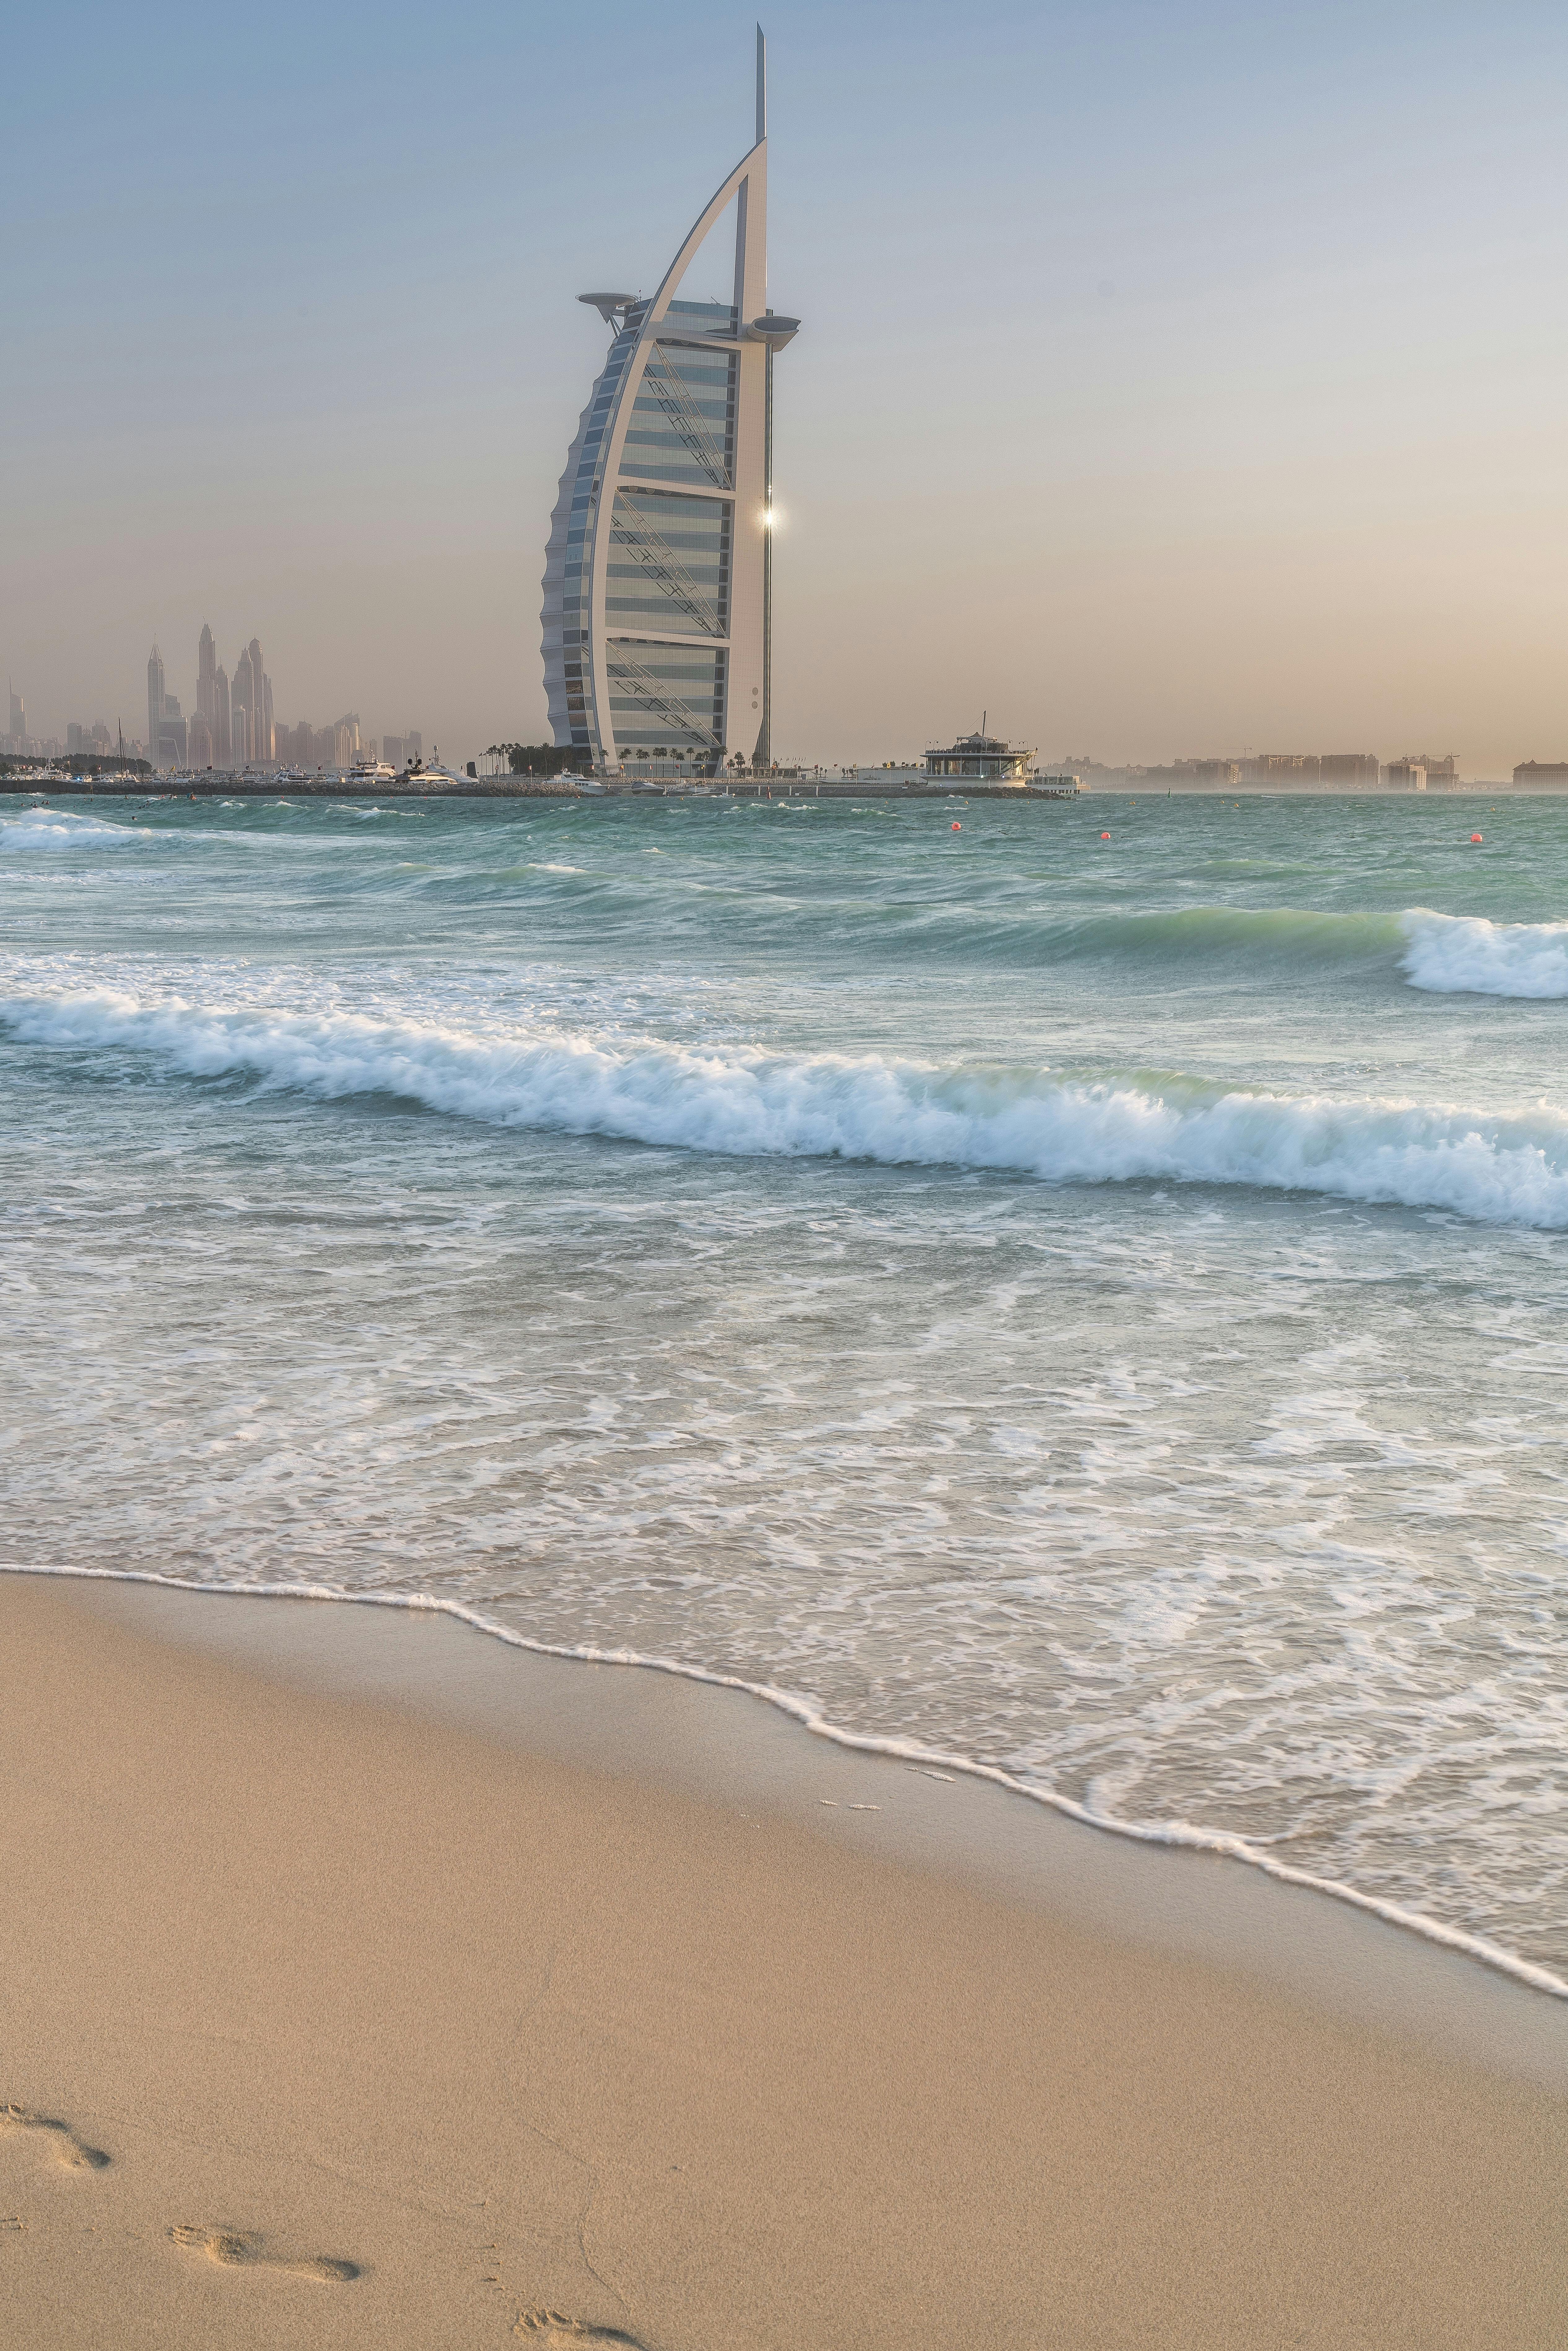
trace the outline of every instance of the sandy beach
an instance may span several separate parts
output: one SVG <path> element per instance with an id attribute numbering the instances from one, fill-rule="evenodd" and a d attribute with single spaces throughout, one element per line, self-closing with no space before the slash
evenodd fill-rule
<path id="1" fill-rule="evenodd" d="M 17 2346 L 638 2345 L 649 2351 L 910 2351 L 910 2346 L 1547 2346 L 1568 2330 L 1568 2021 L 1560 2003 L 1233 1865 L 1132 1849 L 1010 1798 L 837 1751 L 750 1700 L 659 1676 L 525 1657 L 458 1625 L 400 1613 L 2 1577 L 5 1907 L 0 1916 L 0 2296 Z"/>

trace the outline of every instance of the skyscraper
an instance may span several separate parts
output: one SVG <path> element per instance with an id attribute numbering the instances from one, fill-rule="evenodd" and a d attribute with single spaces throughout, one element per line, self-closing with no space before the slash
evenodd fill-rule
<path id="1" fill-rule="evenodd" d="M 148 756 L 155 769 L 183 766 L 187 756 L 187 730 L 179 698 L 167 694 L 162 653 L 155 643 L 148 661 Z"/>
<path id="2" fill-rule="evenodd" d="M 216 758 L 216 744 L 214 716 L 214 696 L 216 664 L 214 642 L 209 626 L 204 622 L 198 645 L 198 672 L 195 710 L 188 727 L 188 749 L 191 765 L 198 768 L 213 765 Z"/>
<path id="3" fill-rule="evenodd" d="M 148 756 L 155 769 L 160 764 L 159 745 L 162 721 L 164 699 L 164 671 L 160 651 L 155 642 L 149 657 L 147 674 L 148 682 Z"/>
<path id="4" fill-rule="evenodd" d="M 259 640 L 254 636 L 241 659 L 249 661 L 251 689 L 248 699 L 250 747 L 248 756 L 256 764 L 270 764 L 274 758 L 275 742 L 271 680 L 266 675 Z"/>
<path id="5" fill-rule="evenodd" d="M 252 656 L 241 651 L 235 664 L 235 684 L 233 688 L 233 741 L 235 745 L 235 767 L 246 767 L 252 755 Z"/>
<path id="6" fill-rule="evenodd" d="M 216 666 L 215 645 L 209 625 L 204 623 L 198 648 L 198 673 L 196 716 L 211 726 L 214 715 L 214 695 Z"/>
<path id="7" fill-rule="evenodd" d="M 216 659 L 215 643 L 209 625 L 204 624 L 199 642 L 196 710 L 190 732 L 192 763 L 227 766 L 234 756 L 229 680 Z"/>
<path id="8" fill-rule="evenodd" d="M 700 214 L 651 299 L 616 292 L 582 295 L 612 329 L 612 342 L 570 451 L 552 519 L 544 581 L 542 646 L 553 740 L 594 765 L 617 773 L 628 758 L 661 749 L 711 772 L 735 756 L 764 765 L 771 757 L 770 538 L 773 359 L 800 324 L 766 309 L 766 58 L 758 30 L 756 142 Z M 711 237 L 707 266 L 731 277 L 728 300 L 684 300 L 679 287 Z"/>
<path id="9" fill-rule="evenodd" d="M 276 755 L 276 730 L 274 721 L 272 684 L 265 671 L 259 641 L 254 637 L 239 655 L 231 688 L 218 670 L 214 684 L 221 725 L 226 714 L 222 706 L 225 696 L 231 750 L 226 755 L 237 766 L 272 764 Z"/>

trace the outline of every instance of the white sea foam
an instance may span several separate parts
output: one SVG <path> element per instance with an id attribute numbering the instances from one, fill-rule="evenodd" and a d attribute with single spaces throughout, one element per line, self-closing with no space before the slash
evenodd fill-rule
<path id="1" fill-rule="evenodd" d="M 587 1645 L 549 1643 L 528 1636 L 454 1600 L 416 1593 L 356 1592 L 314 1583 L 249 1583 L 231 1580 L 184 1578 L 152 1572 L 47 1565 L 0 1561 L 0 1573 L 140 1583 L 217 1593 L 389 1607 L 446 1615 L 503 1643 L 538 1655 L 653 1671 L 747 1694 L 788 1715 L 811 1733 L 850 1750 L 904 1761 L 937 1777 L 948 1772 L 986 1781 L 1080 1823 L 1135 1842 L 1209 1853 L 1245 1864 L 1281 1883 L 1319 1893 L 1471 1959 L 1553 1997 L 1568 2000 L 1568 1981 L 1553 1971 L 1416 1910 L 1364 1893 L 1351 1885 L 1291 1866 L 1262 1844 L 1185 1822 L 1141 1823 L 1122 1819 L 970 1757 L 904 1740 L 862 1734 L 829 1720 L 810 1700 L 791 1692 L 665 1656 Z"/>
<path id="2" fill-rule="evenodd" d="M 66 850 L 116 848 L 138 844 L 153 836 L 150 829 L 144 832 L 131 823 L 119 824 L 78 812 L 39 808 L 0 820 L 0 853 L 46 853 Z"/>
<path id="3" fill-rule="evenodd" d="M 1426 991 L 1443 994 L 1472 993 L 1528 999 L 1568 998 L 1568 923 L 1500 925 L 1480 917 L 1452 917 L 1417 908 L 1403 917 L 1408 939 L 1401 965 L 1411 985 Z"/>
<path id="4" fill-rule="evenodd" d="M 521 1026 L 503 1034 L 344 1012 L 298 1013 L 168 998 L 155 1002 L 105 987 L 0 998 L 0 1017 L 18 1039 L 55 1048 L 117 1047 L 148 1053 L 194 1077 L 250 1074 L 267 1085 L 331 1098 L 379 1092 L 491 1123 L 607 1136 L 701 1152 L 991 1168 L 1076 1184 L 1152 1179 L 1314 1192 L 1353 1200 L 1443 1208 L 1483 1220 L 1554 1229 L 1568 1227 L 1568 1115 L 1542 1104 L 1503 1112 L 1375 1097 L 1345 1098 L 1228 1088 L 1181 1075 L 1058 1076 L 1046 1069 L 775 1051 L 733 1043 L 704 1050 L 664 1042 L 611 1041 L 559 1027 Z"/>
<path id="5" fill-rule="evenodd" d="M 1141 810 L 1107 863 L 1084 811 L 1028 812 L 1013 850 L 993 802 L 962 857 L 932 854 L 942 812 L 881 809 L 876 856 L 845 803 L 789 843 L 746 802 L 724 827 L 664 807 L 351 810 L 133 808 L 66 797 L 37 813 L 8 796 L 0 818 L 58 829 L 47 851 L 0 856 L 17 916 L 0 971 L 0 1065 L 23 1079 L 5 1151 L 7 1376 L 50 1433 L 7 1461 L 12 1558 L 444 1598 L 537 1644 L 672 1662 L 789 1695 L 823 1725 L 982 1764 L 1149 1836 L 1226 1840 L 1568 1977 L 1568 1638 L 1555 1396 L 1568 1373 L 1568 1260 L 1552 1224 L 1568 1161 L 1549 1059 L 1556 1007 L 1504 1000 L 1554 976 L 1568 867 L 1542 808 L 1502 862 L 1419 842 L 1421 810 Z M 1500 1221 L 1354 1207 L 1329 1190 L 1452 1202 Z M 519 1134 L 535 1123 L 686 1144 L 685 1154 Z M 1136 1175 L 1148 1168 L 1210 1181 L 1045 1185 L 1030 1174 Z M 938 1161 L 895 1177 L 808 1152 Z M 369 1098 L 327 1109 L 316 1095 L 402 1089 L 391 1127 Z M 1225 854 L 1249 846 L 1275 859 L 1232 884 Z M 17 1017 L 74 1044 L 21 1043 Z"/>

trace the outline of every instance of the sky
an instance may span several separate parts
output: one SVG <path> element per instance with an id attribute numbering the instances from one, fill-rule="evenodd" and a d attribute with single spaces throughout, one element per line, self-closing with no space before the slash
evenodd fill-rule
<path id="1" fill-rule="evenodd" d="M 771 304 L 805 322 L 776 372 L 775 744 L 779 756 L 824 761 L 903 758 L 980 720 L 1051 757 L 1145 761 L 1253 750 L 1456 751 L 1464 775 L 1500 778 L 1521 758 L 1568 758 L 1568 11 L 1542 5 L 1230 5 L 1200 0 L 1072 0 L 1072 5 L 798 4 L 769 6 Z M 11 19 L 0 308 L 0 654 L 41 734 L 101 717 L 141 734 L 152 638 L 188 710 L 204 621 L 231 673 L 242 642 L 261 637 L 280 723 L 356 713 L 373 736 L 416 726 L 450 758 L 545 734 L 538 589 L 555 486 L 606 336 L 577 293 L 604 284 L 646 290 L 751 138 L 753 15 L 718 5 L 419 5 L 284 0 L 260 16 L 149 2 L 141 11 L 65 1 Z"/>

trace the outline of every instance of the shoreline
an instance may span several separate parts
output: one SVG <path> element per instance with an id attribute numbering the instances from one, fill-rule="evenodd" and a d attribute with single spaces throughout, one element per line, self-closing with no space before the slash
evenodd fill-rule
<path id="1" fill-rule="evenodd" d="M 422 789 L 398 784 L 361 785 L 312 778 L 287 783 L 226 780 L 220 784 L 164 777 L 100 785 L 84 779 L 59 778 L 14 782 L 0 778 L 0 797 L 57 796 L 119 800 L 329 799 L 441 801 L 547 799 L 555 800 L 618 801 L 666 798 L 768 801 L 780 799 L 928 800 L 955 799 L 1062 804 L 1113 801 L 1212 800 L 1223 803 L 1287 800 L 1310 805 L 1377 800 L 1430 806 L 1504 798 L 1511 804 L 1568 799 L 1568 786 L 1475 781 L 1418 792 L 1387 785 L 1344 789 L 1248 785 L 1082 784 L 1076 795 L 1041 786 L 1004 786 L 949 778 L 932 784 L 878 779 L 874 769 L 862 780 L 794 776 L 729 780 L 720 790 L 717 779 L 591 780 L 586 789 L 580 781 L 528 777 L 466 778 L 453 786 Z"/>
<path id="2" fill-rule="evenodd" d="M 1054 1790 L 1035 1786 L 998 1766 L 897 1738 L 859 1733 L 833 1722 L 797 1694 L 668 1657 L 544 1642 L 509 1627 L 458 1601 L 417 1593 L 357 1592 L 321 1585 L 230 1583 L 132 1570 L 34 1566 L 0 1561 L 0 1577 L 17 1576 L 262 1602 L 288 1601 L 330 1607 L 391 1609 L 423 1618 L 444 1618 L 516 1653 L 565 1663 L 666 1676 L 706 1688 L 732 1692 L 757 1705 L 773 1709 L 806 1734 L 855 1755 L 889 1761 L 934 1778 L 948 1775 L 997 1790 L 1100 1835 L 1153 1852 L 1187 1854 L 1234 1864 L 1277 1884 L 1338 1905 L 1552 2001 L 1568 2002 L 1568 1980 L 1479 1936 L 1339 1881 L 1292 1867 L 1237 1834 L 1185 1824 L 1154 1828 L 1097 1813 Z"/>
<path id="3" fill-rule="evenodd" d="M 84 779 L 50 779 L 47 789 L 53 795 L 108 799 L 224 801 L 227 799 L 299 800 L 309 799 L 422 801 L 478 799 L 628 800 L 669 798 L 767 802 L 781 799 L 885 799 L 902 800 L 996 799 L 1018 802 L 1070 801 L 1085 796 L 1042 785 L 1001 786 L 954 778 L 935 783 L 875 780 L 858 782 L 782 775 L 768 778 L 478 778 L 448 784 L 436 779 L 357 785 L 345 780 L 235 781 L 214 783 L 170 777 L 100 787 Z M 13 798 L 45 790 L 37 783 L 16 787 Z"/>
<path id="4" fill-rule="evenodd" d="M 740 1692 L 515 1650 L 431 1612 L 271 1603 L 167 1586 L 8 1573 L 0 1583 L 11 1692 L 0 1717 L 8 1902 L 1 1915 L 0 2282 L 17 2345 L 448 2346 L 531 2341 L 549 2351 L 911 2351 L 911 2346 L 1254 2351 L 1262 2342 L 1545 2351 L 1568 2326 L 1560 2212 L 1568 2184 L 1568 2034 L 1557 2002 L 1315 1896 L 1194 1855 L 1134 1848 L 1007 1793 L 832 1747 Z"/>

